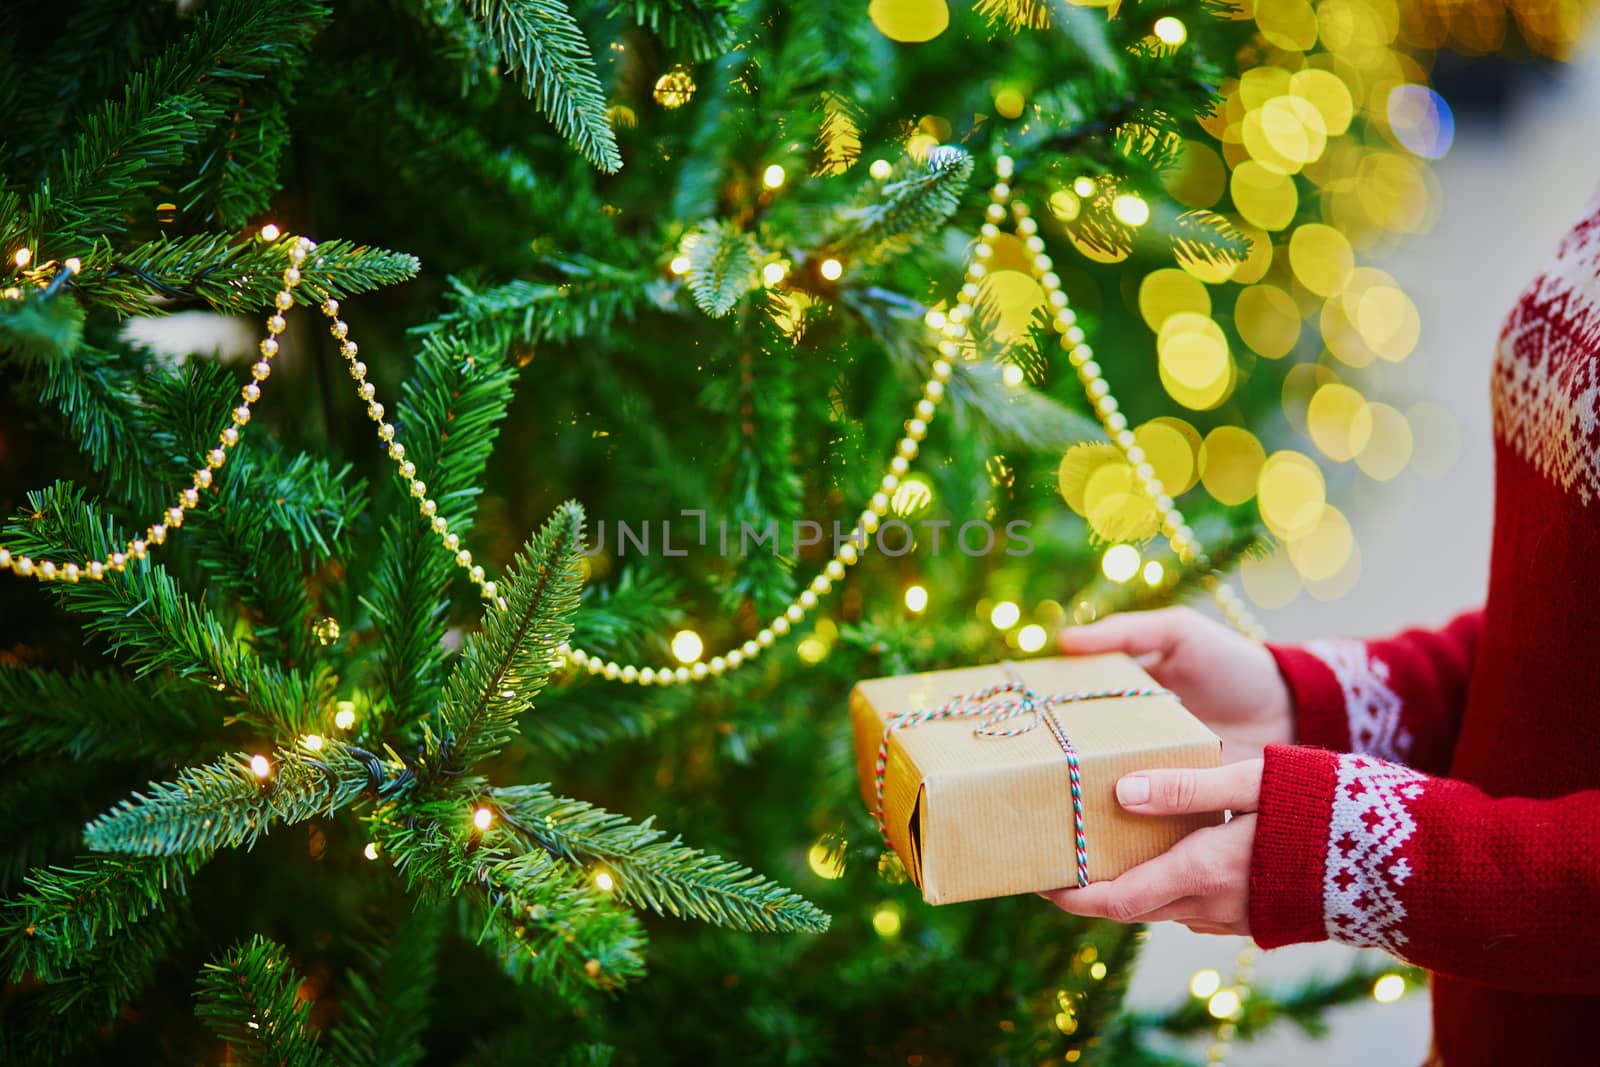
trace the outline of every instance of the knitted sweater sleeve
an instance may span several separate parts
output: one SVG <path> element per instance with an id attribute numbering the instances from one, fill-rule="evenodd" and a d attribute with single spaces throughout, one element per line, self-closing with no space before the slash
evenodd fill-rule
<path id="1" fill-rule="evenodd" d="M 1295 711 L 1296 739 L 1302 743 L 1378 757 L 1436 773 L 1447 769 L 1466 699 L 1467 687 L 1482 625 L 1481 609 L 1460 615 L 1439 631 L 1412 629 L 1386 639 L 1317 641 L 1301 646 L 1268 645 L 1289 687 Z"/>
<path id="2" fill-rule="evenodd" d="M 1376 946 L 1427 969 L 1491 985 L 1559 994 L 1600 995 L 1600 969 L 1593 964 L 1600 949 L 1600 862 L 1600 789 L 1552 799 L 1492 798 L 1465 783 L 1430 776 L 1374 757 L 1299 746 L 1268 746 L 1250 875 L 1251 936 L 1264 948 L 1329 938 L 1360 947 Z"/>

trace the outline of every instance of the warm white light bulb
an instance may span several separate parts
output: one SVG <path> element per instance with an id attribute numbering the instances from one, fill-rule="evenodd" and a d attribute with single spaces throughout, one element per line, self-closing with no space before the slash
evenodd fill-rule
<path id="1" fill-rule="evenodd" d="M 842 277 L 843 271 L 843 264 L 838 260 L 831 257 L 822 261 L 819 268 L 819 272 L 824 279 L 830 281 L 835 281 Z"/>
<path id="2" fill-rule="evenodd" d="M 869 168 L 869 173 L 874 179 L 882 181 L 887 179 L 892 173 L 892 166 L 887 160 L 881 159 L 873 161 Z"/>
<path id="3" fill-rule="evenodd" d="M 368 861 L 376 860 L 379 854 L 379 850 L 378 845 L 374 842 L 370 842 L 364 847 L 363 854 Z"/>
<path id="4" fill-rule="evenodd" d="M 1082 197 L 1088 197 L 1093 195 L 1096 186 L 1093 177 L 1081 176 L 1074 180 L 1073 189 L 1077 196 Z"/>
<path id="5" fill-rule="evenodd" d="M 494 815 L 492 811 L 486 807 L 479 806 L 473 813 L 473 821 L 474 825 L 479 832 L 487 831 L 493 823 Z"/>
<path id="6" fill-rule="evenodd" d="M 1180 45 L 1186 40 L 1187 34 L 1185 25 L 1178 18 L 1171 16 L 1164 16 L 1156 20 L 1153 26 L 1153 31 L 1156 37 L 1165 44 L 1172 46 Z"/>
<path id="7" fill-rule="evenodd" d="M 611 874 L 607 871 L 601 870 L 594 875 L 594 883 L 597 888 L 604 892 L 611 892 L 615 887 L 615 883 Z"/>
<path id="8" fill-rule="evenodd" d="M 1400 999 L 1406 991 L 1406 981 L 1400 974 L 1388 973 L 1378 978 L 1373 985 L 1372 992 L 1373 999 L 1379 1003 L 1392 1003 Z"/>
<path id="9" fill-rule="evenodd" d="M 1207 1009 L 1211 1016 L 1218 1019 L 1229 1019 L 1236 1015 L 1240 1006 L 1240 999 L 1236 991 L 1229 989 L 1221 989 L 1209 999 Z"/>
<path id="10" fill-rule="evenodd" d="M 1123 194 L 1116 197 L 1113 202 L 1113 212 L 1119 220 L 1130 226 L 1143 226 L 1150 218 L 1149 204 L 1136 194 Z"/>
<path id="11" fill-rule="evenodd" d="M 1102 570 L 1107 578 L 1118 583 L 1126 582 L 1139 572 L 1141 561 L 1138 549 L 1131 545 L 1121 544 L 1109 548 L 1102 557 Z"/>
<path id="12" fill-rule="evenodd" d="M 763 267 L 762 275 L 764 283 L 768 286 L 774 286 L 780 283 L 786 275 L 787 271 L 786 265 L 780 262 L 772 262 Z"/>
<path id="13" fill-rule="evenodd" d="M 1022 628 L 1017 635 L 1018 646 L 1022 651 L 1031 653 L 1041 650 L 1047 642 L 1047 634 L 1044 628 L 1037 624 L 1031 624 Z"/>
<path id="14" fill-rule="evenodd" d="M 686 255 L 681 254 L 676 256 L 670 261 L 669 268 L 674 275 L 683 275 L 690 269 L 690 258 Z"/>
<path id="15" fill-rule="evenodd" d="M 672 637 L 671 648 L 674 656 L 683 664 L 691 664 L 697 662 L 703 654 L 703 641 L 697 633 L 691 630 L 681 630 Z"/>
<path id="16" fill-rule="evenodd" d="M 1190 991 L 1193 996 L 1200 999 L 1208 999 L 1220 988 L 1221 980 L 1219 972 L 1213 969 L 1203 969 L 1194 974 L 1189 985 Z"/>
<path id="17" fill-rule="evenodd" d="M 354 702 L 349 701 L 339 701 L 336 705 L 335 726 L 341 730 L 349 730 L 355 725 L 356 717 Z"/>
<path id="18" fill-rule="evenodd" d="M 914 584 L 906 588 L 904 595 L 904 601 L 908 610 L 915 614 L 919 614 L 926 610 L 929 597 L 928 591 L 923 586 Z"/>
<path id="19" fill-rule="evenodd" d="M 1024 380 L 1024 373 L 1021 367 L 1014 363 L 1007 363 L 1002 370 L 1002 379 L 1004 384 L 1009 387 L 1014 388 L 1021 386 Z"/>
<path id="20" fill-rule="evenodd" d="M 786 176 L 785 170 L 780 164 L 770 164 L 763 173 L 763 184 L 769 189 L 776 189 L 782 186 Z"/>
<path id="21" fill-rule="evenodd" d="M 14 256 L 14 262 L 16 267 L 23 268 L 28 265 L 32 257 L 32 253 L 30 248 L 25 246 L 18 249 Z"/>
<path id="22" fill-rule="evenodd" d="M 1020 618 L 1020 609 L 1016 603 L 1008 601 L 1002 601 L 994 606 L 990 614 L 990 621 L 997 629 L 1006 630 L 1016 625 Z"/>
<path id="23" fill-rule="evenodd" d="M 261 239 L 269 242 L 277 240 L 282 232 L 276 224 L 268 223 L 261 228 L 260 233 Z"/>
<path id="24" fill-rule="evenodd" d="M 322 750 L 324 745 L 323 739 L 320 735 L 314 734 L 308 734 L 303 739 L 303 744 L 309 751 L 318 752 Z"/>
<path id="25" fill-rule="evenodd" d="M 256 754 L 251 757 L 250 766 L 253 773 L 259 778 L 264 779 L 270 775 L 271 771 L 271 765 L 268 759 L 264 755 Z"/>
<path id="26" fill-rule="evenodd" d="M 1160 586 L 1164 578 L 1164 568 L 1161 562 L 1153 560 L 1145 564 L 1142 571 L 1145 582 L 1152 587 Z"/>

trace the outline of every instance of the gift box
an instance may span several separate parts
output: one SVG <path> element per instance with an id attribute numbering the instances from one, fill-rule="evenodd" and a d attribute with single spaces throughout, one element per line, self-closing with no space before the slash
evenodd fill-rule
<path id="1" fill-rule="evenodd" d="M 1110 879 L 1165 851 L 1193 830 L 1222 821 L 1221 813 L 1159 818 L 1128 813 L 1115 801 L 1115 782 L 1124 774 L 1144 769 L 1218 766 L 1221 758 L 1221 740 L 1125 655 L 1038 659 L 861 681 L 850 695 L 855 744 L 863 796 L 890 844 L 928 903 L 938 904 L 1056 889 Z"/>

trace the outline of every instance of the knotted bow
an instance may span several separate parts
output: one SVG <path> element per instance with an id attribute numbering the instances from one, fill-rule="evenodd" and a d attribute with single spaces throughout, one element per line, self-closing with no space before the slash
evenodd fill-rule
<path id="1" fill-rule="evenodd" d="M 884 807 L 884 789 L 889 742 L 893 732 L 937 720 L 982 716 L 973 732 L 978 737 L 1005 738 L 1026 734 L 1043 722 L 1062 749 L 1067 762 L 1074 821 L 1077 881 L 1079 886 L 1088 885 L 1088 864 L 1079 758 L 1075 747 L 1052 709 L 1056 705 L 1094 700 L 1170 695 L 1167 689 L 1150 687 L 1064 692 L 1041 696 L 1025 683 L 1011 662 L 1002 664 L 1010 680 L 953 697 L 938 707 L 898 713 L 887 718 L 878 751 L 875 774 L 875 814 L 886 844 L 889 840 Z M 1005 727 L 1006 722 L 1031 717 L 1026 723 Z"/>

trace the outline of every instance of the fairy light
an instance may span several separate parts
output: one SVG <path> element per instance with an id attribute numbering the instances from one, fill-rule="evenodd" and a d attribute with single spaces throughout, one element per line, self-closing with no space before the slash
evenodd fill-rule
<path id="1" fill-rule="evenodd" d="M 279 227 L 276 224 L 268 223 L 263 226 L 259 232 L 260 238 L 265 241 L 270 242 L 276 241 L 280 236 L 281 232 Z"/>
<path id="2" fill-rule="evenodd" d="M 843 264 L 836 258 L 827 258 L 822 261 L 819 267 L 819 273 L 826 281 L 837 281 L 843 276 Z"/>
<path id="3" fill-rule="evenodd" d="M 1113 212 L 1119 220 L 1130 226 L 1143 226 L 1150 219 L 1150 209 L 1148 203 L 1137 194 L 1122 194 L 1115 198 L 1112 205 Z"/>
<path id="4" fill-rule="evenodd" d="M 945 328 L 947 321 L 947 316 L 940 310 L 934 309 L 927 312 L 925 319 L 925 323 L 930 329 L 938 331 Z"/>
<path id="5" fill-rule="evenodd" d="M 595 873 L 593 881 L 596 888 L 603 892 L 610 893 L 615 889 L 615 881 L 612 875 L 608 871 L 600 870 Z"/>
<path id="6" fill-rule="evenodd" d="M 891 175 L 893 169 L 891 164 L 886 159 L 877 159 L 872 162 L 869 168 L 870 175 L 875 179 L 880 181 L 888 179 Z"/>
<path id="7" fill-rule="evenodd" d="M 1047 634 L 1044 628 L 1037 624 L 1029 624 L 1021 629 L 1017 635 L 1018 647 L 1025 652 L 1032 653 L 1041 650 L 1047 642 Z"/>
<path id="8" fill-rule="evenodd" d="M 762 272 L 763 282 L 770 287 L 781 283 L 787 274 L 787 266 L 780 262 L 772 262 L 764 266 Z"/>
<path id="9" fill-rule="evenodd" d="M 990 614 L 990 620 L 995 629 L 1006 630 L 1016 625 L 1020 618 L 1020 609 L 1016 603 L 1008 601 L 1002 601 L 994 606 Z"/>
<path id="10" fill-rule="evenodd" d="M 1112 582 L 1125 583 L 1139 572 L 1141 560 L 1138 549 L 1129 544 L 1119 544 L 1108 549 L 1102 557 L 1101 568 L 1105 576 Z"/>
<path id="11" fill-rule="evenodd" d="M 784 183 L 786 176 L 785 168 L 778 164 L 770 164 L 763 173 L 763 184 L 766 188 L 775 190 L 781 187 Z"/>
<path id="12" fill-rule="evenodd" d="M 1143 578 L 1147 585 L 1154 587 L 1159 586 L 1165 578 L 1164 568 L 1161 562 L 1153 560 L 1146 563 L 1142 570 Z"/>
<path id="13" fill-rule="evenodd" d="M 374 861 L 378 858 L 379 852 L 379 846 L 374 842 L 368 842 L 363 850 L 363 854 L 366 859 L 370 861 Z"/>
<path id="14" fill-rule="evenodd" d="M 881 938 L 893 938 L 901 932 L 902 920 L 899 909 L 891 904 L 886 904 L 879 907 L 873 914 L 872 923 L 874 929 Z"/>
<path id="15" fill-rule="evenodd" d="M 1022 385 L 1025 377 L 1022 368 L 1014 363 L 1007 363 L 1002 369 L 1001 375 L 1003 383 L 1009 388 L 1016 388 Z"/>
<path id="16" fill-rule="evenodd" d="M 697 633 L 691 630 L 681 630 L 674 635 L 671 642 L 671 650 L 675 658 L 682 664 L 692 664 L 700 660 L 704 651 L 703 641 Z"/>
<path id="17" fill-rule="evenodd" d="M 928 591 L 921 585 L 914 584 L 907 587 L 904 593 L 904 602 L 908 610 L 914 614 L 920 614 L 926 610 L 929 599 Z"/>
<path id="18" fill-rule="evenodd" d="M 1090 966 L 1089 973 L 1092 979 L 1097 981 L 1103 980 L 1108 972 L 1107 965 L 1102 961 L 1097 961 Z"/>
<path id="19" fill-rule="evenodd" d="M 1096 184 L 1093 178 L 1086 176 L 1081 176 L 1073 181 L 1073 190 L 1076 195 L 1081 198 L 1086 198 L 1093 195 L 1096 188 Z"/>
<path id="20" fill-rule="evenodd" d="M 1231 1019 L 1237 1014 L 1240 1007 L 1240 999 L 1238 993 L 1232 989 L 1221 989 L 1209 998 L 1207 1006 L 1208 1013 L 1213 1017 L 1219 1019 Z"/>
<path id="21" fill-rule="evenodd" d="M 355 725 L 356 719 L 355 706 L 353 701 L 338 701 L 336 705 L 335 724 L 339 730 L 349 730 Z"/>
<path id="22" fill-rule="evenodd" d="M 62 262 L 64 267 L 69 274 L 76 275 L 81 272 L 82 266 L 80 257 L 69 257 Z"/>
<path id="23" fill-rule="evenodd" d="M 269 761 L 264 755 L 256 754 L 250 758 L 250 766 L 251 770 L 258 778 L 265 779 L 270 775 L 272 767 Z"/>
<path id="24" fill-rule="evenodd" d="M 32 250 L 25 246 L 18 249 L 13 258 L 16 268 L 24 268 L 31 262 L 32 256 Z"/>
<path id="25" fill-rule="evenodd" d="M 821 878 L 831 880 L 838 879 L 844 872 L 844 865 L 842 850 L 836 850 L 823 841 L 818 841 L 812 845 L 808 852 L 808 865 L 814 874 Z"/>
<path id="26" fill-rule="evenodd" d="M 691 263 L 689 257 L 683 254 L 680 254 L 673 257 L 669 264 L 669 268 L 672 274 L 681 276 L 687 273 L 690 268 Z"/>
<path id="27" fill-rule="evenodd" d="M 1406 982 L 1402 975 L 1394 973 L 1388 973 L 1379 977 L 1374 983 L 1372 990 L 1372 998 L 1379 1003 L 1393 1003 L 1399 1000 L 1406 992 Z"/>
<path id="28" fill-rule="evenodd" d="M 475 827 L 479 832 L 487 831 L 491 826 L 494 820 L 494 814 L 488 807 L 480 806 L 474 811 L 472 819 Z"/>
<path id="29" fill-rule="evenodd" d="M 1155 35 L 1162 43 L 1175 47 L 1182 44 L 1187 38 L 1187 30 L 1182 21 L 1175 17 L 1169 15 L 1157 19 L 1152 28 Z"/>
<path id="30" fill-rule="evenodd" d="M 1208 999 L 1217 992 L 1221 985 L 1220 973 L 1216 970 L 1207 968 L 1199 971 L 1193 975 L 1189 984 L 1190 993 L 1197 999 Z"/>
<path id="31" fill-rule="evenodd" d="M 308 734 L 302 740 L 304 747 L 309 750 L 315 752 L 320 752 L 324 746 L 324 740 L 320 735 L 314 734 Z"/>

